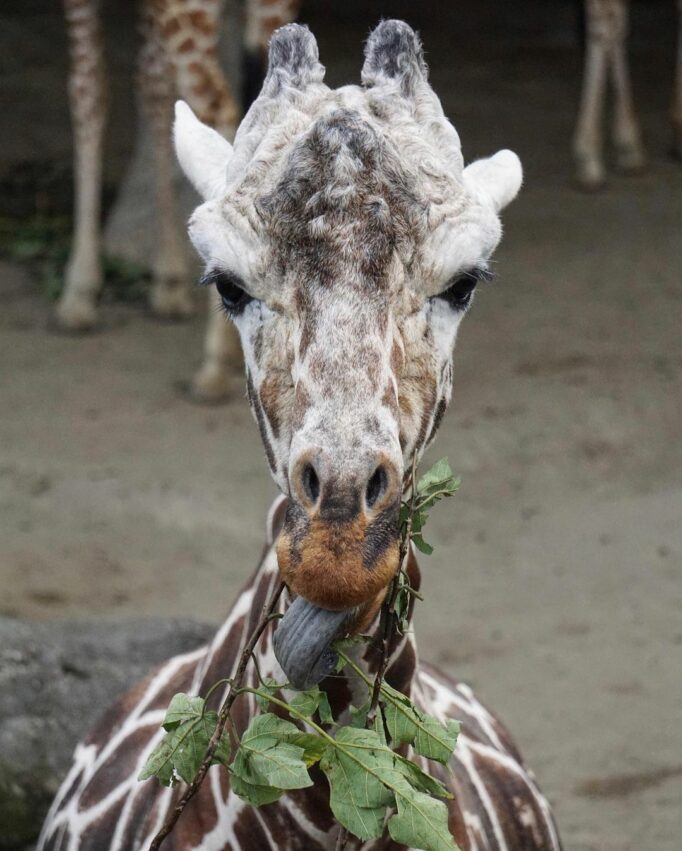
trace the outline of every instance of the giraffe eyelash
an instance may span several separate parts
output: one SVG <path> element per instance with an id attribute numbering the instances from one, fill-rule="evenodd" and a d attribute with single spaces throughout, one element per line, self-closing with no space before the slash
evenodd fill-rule
<path id="1" fill-rule="evenodd" d="M 442 299 L 455 311 L 462 312 L 467 309 L 472 299 L 475 288 L 479 282 L 491 282 L 495 275 L 486 267 L 475 267 L 460 274 L 450 281 L 448 285 L 436 298 Z"/>
<path id="2" fill-rule="evenodd" d="M 230 318 L 234 318 L 242 313 L 244 309 L 253 299 L 246 290 L 242 281 L 238 276 L 232 273 L 220 270 L 210 270 L 200 278 L 199 286 L 215 286 L 221 299 L 222 307 Z"/>

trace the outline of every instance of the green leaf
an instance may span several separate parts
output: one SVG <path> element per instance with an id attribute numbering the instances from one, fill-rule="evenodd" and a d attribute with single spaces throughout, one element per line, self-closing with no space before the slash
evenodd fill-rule
<path id="1" fill-rule="evenodd" d="M 320 693 L 320 699 L 318 709 L 319 716 L 322 724 L 331 725 L 335 723 L 327 694 L 323 690 Z"/>
<path id="2" fill-rule="evenodd" d="M 291 707 L 307 717 L 311 717 L 317 709 L 320 702 L 322 691 L 316 685 L 315 687 L 304 691 L 296 691 L 293 697 L 287 701 Z"/>
<path id="3" fill-rule="evenodd" d="M 201 765 L 218 720 L 216 712 L 207 712 L 202 718 L 182 723 L 169 734 L 174 740 L 173 745 L 175 751 L 173 760 L 176 773 L 188 784 L 193 780 Z M 229 744 L 225 738 L 221 748 L 216 750 L 213 763 L 229 760 Z"/>
<path id="4" fill-rule="evenodd" d="M 138 776 L 138 781 L 143 781 L 155 776 L 163 786 L 169 787 L 174 785 L 175 779 L 171 754 L 171 750 L 168 746 L 167 740 L 168 736 L 164 736 L 160 743 L 155 747 L 148 757 L 146 762 L 142 770 Z"/>
<path id="5" fill-rule="evenodd" d="M 425 715 L 418 731 L 414 744 L 415 750 L 421 755 L 445 764 L 454 751 L 460 730 L 460 725 L 458 721 L 453 719 L 448 720 L 445 726 L 433 716 Z"/>
<path id="6" fill-rule="evenodd" d="M 303 756 L 305 748 L 286 741 L 288 736 L 298 736 L 301 732 L 295 725 L 272 714 L 265 714 L 254 717 L 243 735 L 234 761 L 231 766 L 232 772 L 250 784 L 288 789 L 303 788 L 312 785 Z"/>
<path id="7" fill-rule="evenodd" d="M 401 570 L 398 578 L 399 586 L 392 608 L 392 612 L 396 615 L 397 627 L 400 634 L 404 634 L 407 630 L 409 626 L 408 616 L 409 614 L 411 597 L 415 596 L 421 599 L 421 595 L 410 586 L 409 579 L 404 571 Z"/>
<path id="8" fill-rule="evenodd" d="M 217 713 L 210 711 L 203 714 L 196 713 L 185 720 L 179 721 L 178 717 L 182 706 L 196 708 L 196 702 L 183 704 L 178 700 L 171 716 L 171 728 L 150 755 L 138 778 L 143 780 L 156 775 L 162 784 L 168 786 L 173 785 L 178 776 L 188 784 L 193 780 L 202 763 L 218 721 Z M 228 764 L 230 749 L 229 741 L 224 734 L 218 743 L 212 764 Z"/>
<path id="9" fill-rule="evenodd" d="M 340 730 L 333 745 L 329 746 L 320 764 L 330 783 L 330 803 L 335 817 L 352 833 L 364 840 L 382 835 L 387 806 L 397 806 L 398 812 L 389 821 L 389 831 L 396 841 L 411 847 L 433 851 L 456 851 L 456 846 L 448 828 L 447 807 L 431 795 L 450 796 L 446 789 L 434 778 L 424 772 L 417 766 L 392 751 L 382 742 L 382 738 L 376 730 L 346 728 Z M 377 715 L 376 724 L 382 724 Z"/>
<path id="10" fill-rule="evenodd" d="M 421 534 L 414 534 L 410 537 L 412 541 L 418 550 L 424 554 L 429 555 L 433 554 L 433 547 L 424 540 Z"/>
<path id="11" fill-rule="evenodd" d="M 319 761 L 328 743 L 323 738 L 315 734 L 301 731 L 297 731 L 297 733 L 292 733 L 287 736 L 286 741 L 303 749 L 302 759 L 308 767 Z"/>
<path id="12" fill-rule="evenodd" d="M 425 522 L 426 516 L 425 512 L 441 499 L 452 496 L 460 486 L 460 479 L 454 476 L 446 458 L 443 458 L 421 477 L 417 484 L 418 512 L 423 515 L 418 518 L 416 526 L 413 515 L 413 527 L 416 532 L 420 532 Z"/>
<path id="13" fill-rule="evenodd" d="M 384 682 L 381 686 L 381 694 L 380 699 L 384 707 L 384 713 L 389 733 L 394 744 L 411 744 L 419 754 L 446 764 L 453 752 L 459 731 L 459 722 L 450 719 L 445 726 L 437 719 L 422 712 L 407 697 Z"/>
<path id="14" fill-rule="evenodd" d="M 200 717 L 204 708 L 204 699 L 198 696 L 193 696 L 183 693 L 176 693 L 172 699 L 169 705 L 162 725 L 166 731 L 170 731 L 179 725 L 180 723 Z"/>
<path id="15" fill-rule="evenodd" d="M 396 767 L 403 775 L 408 782 L 419 791 L 432 795 L 449 799 L 454 798 L 451 792 L 438 780 L 431 775 L 424 771 L 415 763 L 399 754 L 395 754 L 396 763 Z"/>
<path id="16" fill-rule="evenodd" d="M 356 728 L 365 728 L 366 721 L 370 706 L 369 697 L 366 702 L 359 707 L 351 705 L 349 710 L 350 722 L 350 726 Z"/>
<path id="17" fill-rule="evenodd" d="M 279 799 L 283 793 L 283 790 L 270 786 L 259 785 L 250 783 L 237 775 L 232 774 L 230 782 L 231 788 L 237 795 L 248 803 L 257 807 L 262 805 L 271 803 Z"/>
<path id="18" fill-rule="evenodd" d="M 382 743 L 375 731 L 345 727 L 339 731 L 334 745 L 329 745 L 320 764 L 330 783 L 330 806 L 336 819 L 355 835 L 364 840 L 380 837 L 383 831 L 386 807 L 394 802 L 393 793 L 383 784 L 378 775 L 383 774 L 390 775 L 392 768 L 392 754 Z"/>
<path id="19" fill-rule="evenodd" d="M 389 834 L 394 841 L 405 846 L 430 851 L 459 851 L 449 830 L 448 823 L 448 810 L 444 803 L 412 787 L 403 776 L 399 776 L 395 781 L 395 799 L 398 812 L 388 820 Z"/>
<path id="20" fill-rule="evenodd" d="M 420 478 L 417 483 L 417 493 L 424 494 L 438 490 L 443 488 L 443 486 L 452 481 L 454 477 L 447 458 L 443 458 L 438 461 L 425 473 Z"/>
<path id="21" fill-rule="evenodd" d="M 380 705 L 377 709 L 375 716 L 372 723 L 372 728 L 376 733 L 381 742 L 384 746 L 388 747 L 383 717 Z"/>
<path id="22" fill-rule="evenodd" d="M 267 693 L 265 694 L 273 695 L 280 690 L 280 686 L 272 677 L 266 677 L 259 685 L 260 691 Z M 270 705 L 268 698 L 261 694 L 256 694 L 255 698 L 258 705 L 263 712 L 267 712 Z"/>

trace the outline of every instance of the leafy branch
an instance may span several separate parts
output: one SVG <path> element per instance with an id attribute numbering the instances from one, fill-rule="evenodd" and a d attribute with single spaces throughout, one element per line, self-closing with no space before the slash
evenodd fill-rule
<path id="1" fill-rule="evenodd" d="M 222 762 L 225 756 L 224 732 L 230 713 L 231 707 L 239 693 L 239 688 L 244 677 L 249 660 L 258 641 L 269 622 L 285 584 L 280 582 L 264 606 L 261 616 L 240 657 L 234 677 L 230 680 L 228 692 L 215 719 L 215 726 L 203 750 L 203 757 L 196 767 L 184 793 L 150 844 L 150 851 L 158 851 L 163 841 L 171 832 L 184 809 L 199 789 L 210 767 L 216 760 Z M 175 771 L 181 777 L 180 767 L 185 770 L 195 766 L 202 742 L 200 736 L 201 729 L 206 732 L 205 725 L 194 724 L 192 737 L 183 748 L 179 746 L 161 762 L 161 776 L 150 767 L 158 751 L 168 744 L 168 736 L 177 737 L 177 731 L 193 718 L 199 701 L 202 701 L 201 719 L 206 720 L 205 701 L 201 698 L 188 699 L 193 713 L 191 718 L 174 713 L 169 721 L 168 715 L 175 702 L 178 710 L 178 699 L 187 696 L 176 695 L 171 703 L 163 725 L 167 735 L 149 757 L 139 779 L 156 774 L 164 785 L 172 785 Z M 178 767 L 174 753 L 181 759 L 191 753 L 187 767 L 182 761 Z"/>
<path id="2" fill-rule="evenodd" d="M 157 851 L 202 783 L 211 765 L 220 764 L 229 769 L 231 790 L 255 807 L 276 801 L 288 791 L 313 785 L 308 769 L 317 763 L 329 782 L 331 811 L 341 826 L 336 849 L 343 849 L 351 834 L 363 841 L 381 837 L 386 829 L 394 842 L 426 851 L 458 851 L 448 828 L 448 812 L 443 800 L 452 797 L 442 782 L 396 751 L 401 746 L 410 746 L 417 755 L 446 766 L 456 744 L 460 724 L 452 719 L 444 723 L 419 709 L 410 699 L 384 681 L 393 639 L 407 629 L 410 602 L 421 597 L 410 585 L 405 566 L 411 540 L 423 552 L 433 551 L 422 536 L 429 509 L 438 501 L 453 494 L 459 485 L 444 458 L 417 481 L 415 461 L 407 481 L 408 498 L 401 504 L 399 565 L 382 605 L 378 632 L 379 658 L 376 676 L 370 677 L 346 651 L 358 638 L 338 641 L 333 645 L 340 658 L 339 670 L 348 669 L 367 687 L 367 700 L 360 709 L 352 710 L 350 724 L 342 725 L 334 718 L 326 693 L 317 687 L 295 693 L 290 685 L 262 676 L 253 650 L 271 618 L 284 585 L 280 584 L 264 607 L 261 617 L 242 653 L 234 676 L 214 684 L 205 697 L 176 694 L 169 706 L 162 726 L 167 733 L 150 755 L 138 779 L 156 776 L 162 784 L 170 787 L 182 779 L 188 786 L 150 846 L 150 851 Z M 239 694 L 253 694 L 262 713 L 253 717 L 240 739 L 234 730 L 229 711 Z M 207 709 L 207 700 L 219 685 L 227 685 L 227 693 L 218 712 Z M 250 659 L 255 664 L 258 688 L 241 685 Z M 269 712 L 271 704 L 286 712 L 292 721 Z M 283 700 L 284 691 L 292 696 Z"/>

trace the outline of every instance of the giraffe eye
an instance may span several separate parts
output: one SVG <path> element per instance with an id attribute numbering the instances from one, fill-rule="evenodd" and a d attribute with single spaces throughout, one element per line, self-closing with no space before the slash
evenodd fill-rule
<path id="1" fill-rule="evenodd" d="M 465 309 L 469 304 L 476 286 L 478 282 L 478 278 L 472 273 L 465 273 L 451 282 L 446 290 L 438 296 L 443 299 L 454 309 L 460 311 Z"/>
<path id="2" fill-rule="evenodd" d="M 244 289 L 242 281 L 235 275 L 231 273 L 219 271 L 215 271 L 205 275 L 201 282 L 202 286 L 214 284 L 220 296 L 224 307 L 228 314 L 233 317 L 239 315 L 250 301 L 254 300 Z"/>
<path id="3" fill-rule="evenodd" d="M 467 308 L 472 298 L 475 289 L 480 280 L 492 280 L 492 274 L 486 270 L 480 269 L 475 269 L 466 272 L 458 276 L 450 282 L 448 286 L 438 297 L 446 301 L 451 308 L 457 311 L 462 311 Z"/>

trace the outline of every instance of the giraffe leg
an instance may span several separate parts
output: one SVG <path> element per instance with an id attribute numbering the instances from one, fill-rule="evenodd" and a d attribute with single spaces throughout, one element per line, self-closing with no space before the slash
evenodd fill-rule
<path id="1" fill-rule="evenodd" d="M 187 0 L 177 0 L 173 3 L 163 0 L 151 0 L 156 22 L 169 61 L 173 69 L 178 92 L 190 105 L 197 116 L 230 139 L 234 137 L 238 121 L 239 111 L 219 63 L 218 48 L 223 0 L 205 0 L 200 4 Z M 241 367 L 242 362 L 241 349 L 236 329 L 216 307 L 216 297 L 213 293 L 205 340 L 203 364 L 191 382 L 190 395 L 199 402 L 218 402 L 230 395 L 232 372 Z"/>
<path id="2" fill-rule="evenodd" d="M 156 33 L 149 6 L 143 3 L 141 24 L 143 40 L 138 62 L 138 76 L 143 105 L 151 126 L 154 142 L 156 190 L 158 213 L 158 251 L 153 266 L 154 280 L 150 296 L 151 306 L 158 315 L 170 318 L 183 318 L 192 314 L 194 306 L 190 284 L 190 274 L 186 255 L 184 234 L 179 229 L 176 212 L 176 200 L 173 185 L 173 156 L 171 140 L 173 89 L 171 81 L 171 70 L 166 60 L 165 53 Z"/>
<path id="3" fill-rule="evenodd" d="M 602 125 L 607 78 L 608 56 L 608 14 L 609 0 L 586 0 L 586 21 L 587 37 L 581 98 L 573 146 L 577 182 L 582 188 L 590 190 L 598 188 L 605 182 L 605 172 L 603 160 L 603 148 Z"/>
<path id="4" fill-rule="evenodd" d="M 93 327 L 96 321 L 96 299 L 102 284 L 102 270 L 100 256 L 100 227 L 103 136 L 106 112 L 103 52 L 98 0 L 63 0 L 70 47 L 69 93 L 74 143 L 74 173 L 75 193 L 74 232 L 70 255 L 65 272 L 65 285 L 56 310 L 57 321 L 63 329 L 73 331 L 85 331 Z"/>
<path id="5" fill-rule="evenodd" d="M 229 394 L 229 381 L 228 366 L 241 368 L 242 362 L 240 343 L 234 326 L 225 319 L 217 292 L 211 292 L 211 307 L 205 339 L 204 362 L 193 380 L 191 391 L 194 397 L 205 402 L 218 401 Z M 297 16 L 302 0 L 281 0 L 275 4 L 261 0 L 246 0 L 245 45 L 244 109 L 259 95 L 262 79 L 259 74 L 264 70 L 268 43 L 274 30 L 294 20 Z M 216 41 L 212 45 L 206 44 L 204 59 L 206 69 L 214 83 L 213 89 L 223 107 L 202 109 L 205 99 L 201 78 L 184 80 L 186 98 L 203 120 L 213 124 L 229 138 L 233 137 L 237 123 L 237 109 L 216 60 L 218 24 L 215 29 Z M 217 4 L 219 14 L 222 2 Z"/>
<path id="6" fill-rule="evenodd" d="M 673 131 L 673 153 L 678 159 L 682 161 L 682 0 L 678 0 L 678 31 L 677 56 L 672 108 L 671 112 Z"/>
<path id="7" fill-rule="evenodd" d="M 613 135 L 617 165 L 625 172 L 638 172 L 645 166 L 646 158 L 633 102 L 628 61 L 626 50 L 628 6 L 623 0 L 614 5 L 614 23 L 610 51 L 610 63 L 614 94 Z"/>

